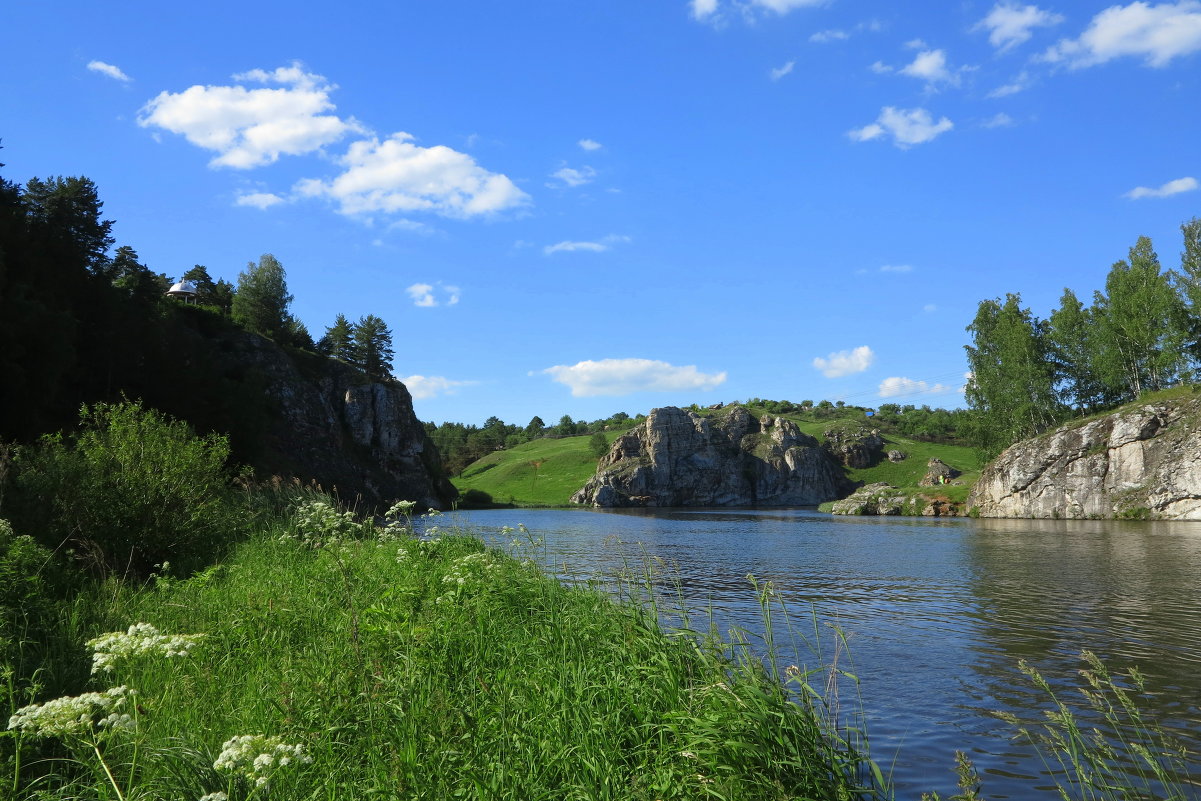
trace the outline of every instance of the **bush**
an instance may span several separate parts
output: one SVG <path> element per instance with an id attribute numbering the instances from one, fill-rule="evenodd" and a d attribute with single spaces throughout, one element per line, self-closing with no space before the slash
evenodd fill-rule
<path id="1" fill-rule="evenodd" d="M 459 505 L 463 508 L 484 508 L 492 506 L 494 502 L 492 496 L 487 492 L 477 489 L 467 489 L 460 498 Z"/>
<path id="2" fill-rule="evenodd" d="M 18 455 L 16 484 L 18 519 L 22 528 L 53 550 L 65 546 L 103 573 L 126 573 L 142 577 L 161 564 L 170 561 L 175 569 L 187 572 L 212 561 L 239 534 L 239 505 L 233 501 L 225 465 L 230 449 L 224 436 L 197 437 L 188 426 L 134 402 L 83 406 L 80 432 L 69 441 L 58 434 L 43 437 L 36 447 L 24 450 Z"/>

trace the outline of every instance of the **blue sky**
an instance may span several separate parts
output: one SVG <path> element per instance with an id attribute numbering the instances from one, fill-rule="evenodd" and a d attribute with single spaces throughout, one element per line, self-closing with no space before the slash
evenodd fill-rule
<path id="1" fill-rule="evenodd" d="M 148 267 L 176 278 L 196 263 L 231 281 L 263 253 L 273 253 L 286 268 L 296 314 L 317 337 L 337 316 L 380 315 L 394 331 L 394 374 L 410 385 L 421 419 L 480 423 L 491 414 L 522 425 L 533 417 L 590 419 L 662 406 L 762 398 L 961 405 L 968 325 L 980 300 L 1018 291 L 1036 314 L 1047 316 L 1066 286 L 1088 298 L 1140 234 L 1152 237 L 1165 268 L 1179 262 L 1179 224 L 1201 212 L 1201 1 L 903 4 L 848 0 L 657 0 L 653 2 L 346 2 L 317 11 L 283 3 L 110 3 L 7 0 L 0 63 L 0 155 L 6 179 L 85 174 L 97 183 L 119 244 L 132 244 Z"/>

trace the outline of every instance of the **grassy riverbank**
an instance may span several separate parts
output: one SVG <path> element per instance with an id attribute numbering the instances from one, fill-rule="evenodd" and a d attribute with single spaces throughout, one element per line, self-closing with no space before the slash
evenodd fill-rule
<path id="1" fill-rule="evenodd" d="M 51 738 L 9 731 L 3 739 L 5 797 L 17 799 L 118 798 L 227 798 L 616 799 L 715 798 L 758 799 L 871 797 L 872 774 L 855 733 L 835 732 L 821 701 L 808 690 L 825 679 L 794 668 L 764 664 L 746 648 L 688 632 L 665 634 L 644 598 L 618 601 L 595 589 L 570 589 L 543 575 L 530 559 L 489 550 L 478 540 L 454 533 L 424 541 L 354 523 L 331 512 L 305 508 L 252 537 L 221 564 L 183 581 L 161 576 L 149 585 L 110 581 L 89 588 L 63 609 L 35 686 L 11 686 L 11 708 L 49 697 L 126 686 L 137 695 L 86 718 L 117 714 L 118 727 L 70 726 Z M 153 653 L 168 647 L 143 628 L 98 647 L 114 654 L 112 671 L 88 677 L 86 640 L 139 623 L 149 623 L 165 635 L 198 635 L 184 656 Z"/>

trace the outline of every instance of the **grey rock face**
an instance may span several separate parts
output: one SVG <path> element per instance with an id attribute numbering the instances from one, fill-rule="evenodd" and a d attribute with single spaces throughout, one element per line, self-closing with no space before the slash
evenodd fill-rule
<path id="1" fill-rule="evenodd" d="M 231 340 L 231 356 L 260 376 L 264 390 L 274 402 L 277 413 L 270 423 L 270 451 L 262 455 L 260 467 L 283 476 L 313 481 L 351 503 L 361 500 L 360 509 L 401 500 L 415 500 L 421 507 L 446 508 L 457 493 L 442 475 L 440 457 L 414 413 L 410 394 L 400 382 L 365 383 L 362 374 L 345 364 L 316 356 L 292 355 L 263 337 L 242 332 Z"/>
<path id="2" fill-rule="evenodd" d="M 870 467 L 882 458 L 884 441 L 878 431 L 862 426 L 854 428 L 840 427 L 824 431 L 825 446 L 838 461 L 849 468 L 856 469 Z"/>
<path id="3" fill-rule="evenodd" d="M 1141 517 L 1184 520 L 1201 519 L 1201 399 L 1190 398 L 1138 405 L 1084 424 L 1068 425 L 1042 436 L 1014 444 L 984 469 L 967 502 L 986 517 L 1042 518 L 1090 518 Z"/>
<path id="4" fill-rule="evenodd" d="M 757 421 L 743 406 L 731 406 L 722 417 L 707 418 L 673 406 L 652 410 L 645 423 L 615 441 L 608 454 L 599 462 L 597 474 L 571 498 L 574 503 L 607 507 L 737 506 L 748 505 L 811 505 L 838 497 L 843 479 L 837 465 L 815 439 L 802 433 L 791 421 L 766 415 Z"/>
<path id="5" fill-rule="evenodd" d="M 960 471 L 948 465 L 938 458 L 930 458 L 927 464 L 927 473 L 919 483 L 919 486 L 935 486 L 941 484 L 948 483 L 962 474 Z"/>
<path id="6" fill-rule="evenodd" d="M 887 457 L 890 462 L 898 463 L 906 459 L 908 455 L 902 451 L 893 449 L 887 452 Z"/>

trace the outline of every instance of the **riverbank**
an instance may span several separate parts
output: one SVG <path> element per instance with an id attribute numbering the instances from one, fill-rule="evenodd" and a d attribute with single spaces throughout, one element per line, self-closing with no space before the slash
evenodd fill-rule
<path id="1" fill-rule="evenodd" d="M 748 646 L 687 632 L 666 633 L 633 580 L 623 601 L 594 588 L 569 588 L 541 573 L 519 529 L 512 556 L 427 520 L 426 538 L 350 522 L 317 500 L 239 546 L 226 561 L 183 581 L 161 574 L 149 586 L 112 581 L 89 588 L 68 605 L 48 638 L 62 646 L 43 653 L 43 690 L 17 685 L 9 706 L 47 702 L 50 687 L 62 696 L 127 687 L 87 710 L 86 721 L 38 737 L 34 712 L 29 730 L 2 740 L 13 798 L 134 797 L 250 799 L 269 787 L 271 798 L 692 798 L 754 799 L 875 797 L 882 792 L 857 733 L 836 729 L 812 689 L 826 679 L 794 666 L 765 664 Z M 106 669 L 89 678 L 87 641 L 106 632 L 125 632 L 93 647 Z"/>

